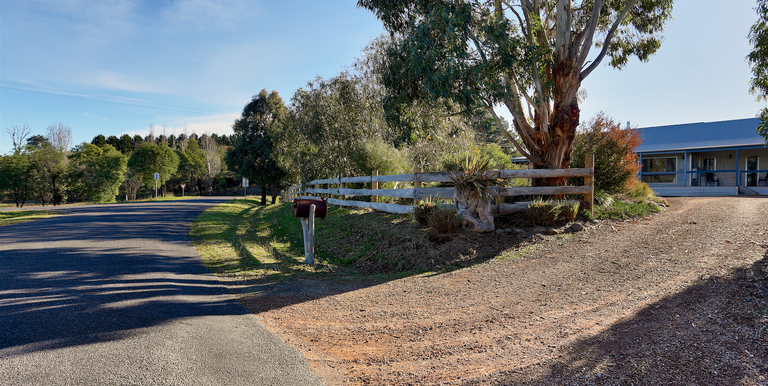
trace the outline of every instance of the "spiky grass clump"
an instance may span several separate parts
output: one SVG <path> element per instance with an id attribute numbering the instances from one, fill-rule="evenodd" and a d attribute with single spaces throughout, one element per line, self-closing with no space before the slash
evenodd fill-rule
<path id="1" fill-rule="evenodd" d="M 414 218 L 416 222 L 420 225 L 425 226 L 429 226 L 429 220 L 432 214 L 437 208 L 434 203 L 428 202 L 422 202 L 414 208 Z"/>
<path id="2" fill-rule="evenodd" d="M 440 209 L 438 208 L 433 211 L 429 217 L 428 224 L 434 232 L 440 234 L 455 233 L 460 230 L 462 223 L 461 217 L 452 209 Z"/>
<path id="3" fill-rule="evenodd" d="M 567 223 L 575 220 L 578 214 L 580 205 L 579 202 L 573 201 L 564 201 L 560 207 L 559 212 L 559 217 L 561 222 Z"/>
<path id="4" fill-rule="evenodd" d="M 572 221 L 577 217 L 579 209 L 579 203 L 574 201 L 544 201 L 539 199 L 532 202 L 529 205 L 525 213 L 528 220 L 535 224 L 550 226 L 563 224 Z"/>
<path id="5" fill-rule="evenodd" d="M 525 212 L 525 216 L 530 222 L 534 224 L 547 225 L 552 222 L 551 215 L 552 217 L 552 208 L 551 201 L 545 201 L 538 199 L 530 203 Z"/>

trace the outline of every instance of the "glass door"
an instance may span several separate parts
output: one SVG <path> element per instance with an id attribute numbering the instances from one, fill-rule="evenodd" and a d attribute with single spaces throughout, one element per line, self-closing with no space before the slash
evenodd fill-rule
<path id="1" fill-rule="evenodd" d="M 746 176 L 746 186 L 757 186 L 758 174 L 753 172 L 751 174 L 750 171 L 754 171 L 759 170 L 758 160 L 758 156 L 747 156 L 746 161 L 745 170 L 747 171 Z"/>

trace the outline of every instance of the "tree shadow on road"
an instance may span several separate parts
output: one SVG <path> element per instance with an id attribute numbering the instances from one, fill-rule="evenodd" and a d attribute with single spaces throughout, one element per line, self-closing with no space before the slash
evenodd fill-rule
<path id="1" fill-rule="evenodd" d="M 1 321 L 0 352 L 19 354 L 26 352 L 80 345 L 125 338 L 131 336 L 141 329 L 184 318 L 205 315 L 242 315 L 248 312 L 228 296 L 215 278 L 207 274 L 198 262 L 196 270 L 188 267 L 195 262 L 162 262 L 162 258 L 146 253 L 128 254 L 119 250 L 95 252 L 74 248 L 70 249 L 41 249 L 13 252 L 13 257 L 3 257 L 2 282 L 0 309 Z M 110 259 L 112 253 L 119 254 L 119 258 Z M 171 275 L 157 275 L 171 272 Z"/>
<path id="2" fill-rule="evenodd" d="M 136 334 L 143 328 L 160 325 L 184 318 L 206 315 L 244 315 L 249 313 L 227 294 L 216 278 L 208 272 L 192 249 L 188 236 L 189 221 L 211 204 L 203 201 L 198 206 L 188 200 L 184 206 L 137 206 L 135 210 L 124 212 L 108 206 L 87 212 L 4 227 L 0 239 L 0 356 L 122 339 Z"/>

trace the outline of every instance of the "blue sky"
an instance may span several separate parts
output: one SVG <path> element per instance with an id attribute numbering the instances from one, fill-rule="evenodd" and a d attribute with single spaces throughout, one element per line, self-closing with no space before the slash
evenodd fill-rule
<path id="1" fill-rule="evenodd" d="M 368 11 L 356 8 L 356 0 L 345 1 L 131 0 L 99 1 L 77 0 L 4 0 L 0 1 L 0 154 L 7 154 L 12 147 L 5 128 L 29 123 L 33 134 L 44 134 L 46 126 L 61 122 L 73 128 L 73 144 L 89 141 L 96 135 L 147 134 L 148 125 L 154 124 L 155 133 L 180 134 L 186 124 L 189 131 L 231 133 L 231 125 L 249 99 L 262 89 L 277 90 L 287 103 L 294 92 L 318 75 L 330 78 L 351 64 L 366 44 L 384 31 L 379 21 Z M 753 117 L 763 105 L 748 94 L 749 68 L 744 59 L 749 50 L 748 29 L 755 19 L 754 0 L 731 0 L 726 7 L 721 0 L 677 0 L 660 51 L 645 64 L 633 59 L 622 72 L 602 65 L 582 83 L 589 96 L 582 104 L 582 121 L 602 110 L 619 121 L 645 126 L 734 119 Z"/>

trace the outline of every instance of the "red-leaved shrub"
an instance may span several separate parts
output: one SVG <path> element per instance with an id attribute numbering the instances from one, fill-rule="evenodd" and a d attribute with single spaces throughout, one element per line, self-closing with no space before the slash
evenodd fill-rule
<path id="1" fill-rule="evenodd" d="M 581 125 L 574 142 L 571 163 L 571 168 L 583 168 L 585 163 L 585 154 L 595 154 L 595 190 L 603 191 L 609 194 L 623 193 L 632 188 L 637 180 L 637 173 L 641 170 L 635 150 L 641 141 L 638 129 L 622 129 L 618 123 L 601 111 L 587 123 Z"/>

